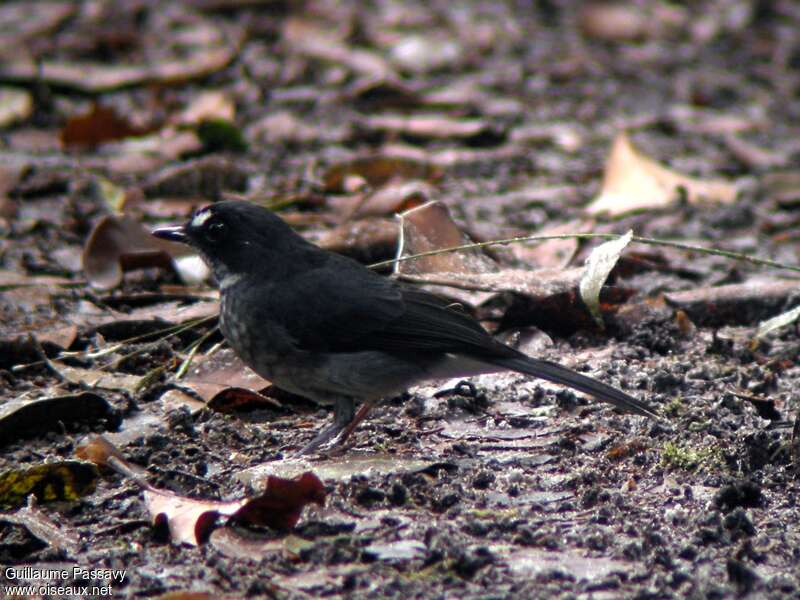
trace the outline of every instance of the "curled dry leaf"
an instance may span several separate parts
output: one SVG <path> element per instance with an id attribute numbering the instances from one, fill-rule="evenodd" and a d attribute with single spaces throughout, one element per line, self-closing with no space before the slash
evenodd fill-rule
<path id="1" fill-rule="evenodd" d="M 622 252 L 630 242 L 633 236 L 633 231 L 629 230 L 626 234 L 615 240 L 608 241 L 595 248 L 586 260 L 586 270 L 580 282 L 579 287 L 581 297 L 589 310 L 595 322 L 601 330 L 605 328 L 600 308 L 600 292 L 607 278 L 619 259 Z"/>
<path id="2" fill-rule="evenodd" d="M 153 487 L 144 480 L 144 470 L 127 462 L 120 451 L 103 436 L 94 436 L 78 449 L 77 454 L 94 465 L 108 467 L 131 479 L 145 490 L 144 499 L 155 525 L 167 523 L 172 541 L 197 546 L 205 541 L 219 517 L 223 516 L 247 524 L 278 529 L 290 529 L 296 524 L 304 507 L 312 502 L 322 506 L 325 500 L 325 488 L 317 476 L 308 470 L 291 480 L 270 475 L 266 480 L 263 492 L 253 497 L 227 501 L 217 501 L 187 498 Z"/>
<path id="3" fill-rule="evenodd" d="M 171 539 L 176 543 L 196 546 L 205 542 L 217 520 L 222 516 L 247 524 L 284 530 L 292 528 L 298 521 L 303 508 L 309 503 L 324 504 L 325 496 L 324 486 L 317 476 L 310 472 L 306 472 L 293 480 L 269 476 L 265 491 L 254 497 L 228 501 L 208 501 L 186 498 L 164 491 L 150 488 L 145 491 L 145 502 L 155 524 L 167 524 Z"/>
<path id="4" fill-rule="evenodd" d="M 138 220 L 126 215 L 106 215 L 95 225 L 86 243 L 82 257 L 83 269 L 89 283 L 94 287 L 107 290 L 115 287 L 121 283 L 124 271 L 149 267 L 175 268 L 186 281 L 195 283 L 205 278 L 209 274 L 207 270 L 198 269 L 197 261 L 187 257 L 194 257 L 187 248 L 180 244 L 155 238 Z"/>
<path id="5" fill-rule="evenodd" d="M 794 323 L 800 318 L 800 306 L 796 307 L 783 313 L 760 323 L 756 334 L 756 338 L 763 338 L 772 332 Z"/>
<path id="6" fill-rule="evenodd" d="M 662 208 L 677 200 L 684 193 L 689 203 L 700 203 L 704 201 L 731 203 L 735 200 L 738 192 L 736 185 L 723 181 L 701 180 L 682 175 L 670 170 L 636 150 L 625 133 L 620 133 L 614 141 L 610 155 L 605 166 L 604 177 L 600 194 L 586 209 L 591 214 L 607 213 L 614 216 L 637 210 L 642 210 Z"/>

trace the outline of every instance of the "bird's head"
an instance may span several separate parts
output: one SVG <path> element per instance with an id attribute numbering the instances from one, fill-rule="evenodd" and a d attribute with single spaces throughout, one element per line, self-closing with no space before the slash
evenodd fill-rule
<path id="1" fill-rule="evenodd" d="M 222 287 L 228 277 L 257 272 L 264 268 L 269 269 L 272 263 L 279 265 L 291 256 L 292 250 L 308 246 L 306 242 L 272 211 L 248 202 L 238 201 L 223 201 L 198 209 L 184 225 L 158 228 L 152 232 L 155 237 L 188 244 L 198 251 L 211 268 L 217 281 Z"/>

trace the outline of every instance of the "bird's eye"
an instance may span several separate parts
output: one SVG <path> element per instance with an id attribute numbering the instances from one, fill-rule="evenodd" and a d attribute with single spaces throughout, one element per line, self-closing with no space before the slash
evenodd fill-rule
<path id="1" fill-rule="evenodd" d="M 209 224 L 206 228 L 205 233 L 205 237 L 211 242 L 218 242 L 222 240 L 226 235 L 227 229 L 224 223 L 216 221 Z"/>

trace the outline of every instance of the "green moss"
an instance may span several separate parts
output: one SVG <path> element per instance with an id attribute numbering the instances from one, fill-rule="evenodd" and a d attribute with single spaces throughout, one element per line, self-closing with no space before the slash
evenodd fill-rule
<path id="1" fill-rule="evenodd" d="M 668 468 L 692 471 L 701 468 L 706 468 L 721 464 L 721 453 L 720 449 L 715 447 L 699 448 L 694 448 L 687 446 L 682 446 L 673 442 L 666 442 L 662 448 L 661 455 L 661 464 Z"/>

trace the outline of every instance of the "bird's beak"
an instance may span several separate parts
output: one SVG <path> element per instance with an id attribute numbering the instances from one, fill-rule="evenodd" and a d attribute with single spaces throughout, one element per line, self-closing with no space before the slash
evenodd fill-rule
<path id="1" fill-rule="evenodd" d="M 179 226 L 165 227 L 154 229 L 151 234 L 159 238 L 176 242 L 188 243 L 188 240 L 184 225 Z"/>

